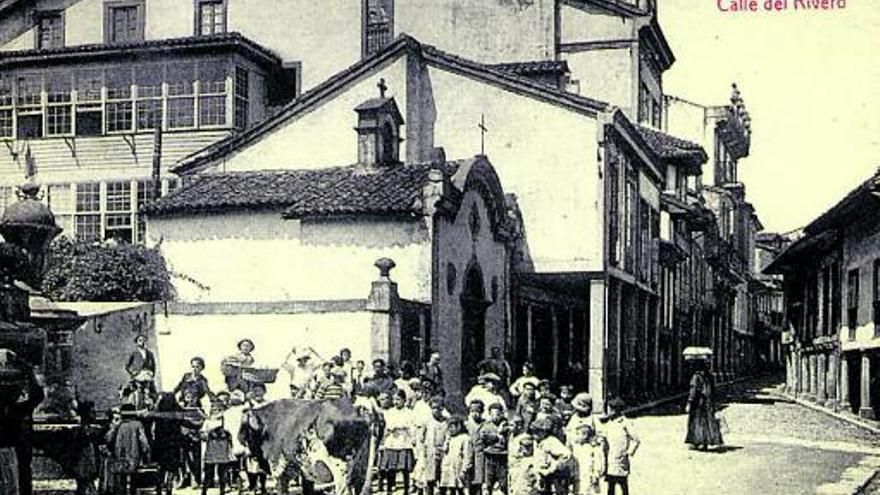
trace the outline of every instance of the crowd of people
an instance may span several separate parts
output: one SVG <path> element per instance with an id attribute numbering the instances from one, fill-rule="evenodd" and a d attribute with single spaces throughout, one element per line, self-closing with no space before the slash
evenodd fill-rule
<path id="1" fill-rule="evenodd" d="M 491 495 L 498 492 L 513 495 L 586 495 L 598 493 L 628 493 L 629 460 L 640 443 L 622 412 L 624 405 L 619 398 L 607 403 L 607 414 L 594 414 L 591 396 L 567 384 L 554 384 L 535 375 L 533 367 L 527 362 L 516 379 L 497 347 L 479 366 L 477 382 L 458 403 L 447 397 L 440 353 L 432 351 L 424 364 L 400 363 L 398 367 L 379 358 L 368 363 L 354 359 L 348 348 L 325 360 L 310 348 L 293 349 L 279 370 L 288 377 L 289 397 L 314 400 L 348 398 L 363 413 L 372 418 L 378 447 L 374 462 L 378 490 L 391 494 L 396 490 L 423 495 Z M 248 411 L 266 404 L 266 382 L 277 382 L 274 372 L 254 367 L 254 342 L 245 338 L 238 343 L 236 352 L 221 361 L 225 387 L 215 392 L 204 374 L 205 360 L 193 356 L 190 369 L 170 392 L 159 392 L 153 380 L 156 361 L 146 346 L 146 338 L 139 335 L 126 369 L 131 379 L 120 391 L 121 402 L 106 436 L 104 489 L 111 494 L 133 489 L 132 475 L 148 462 L 158 466 L 167 487 L 199 486 L 203 494 L 216 487 L 222 495 L 230 486 L 241 482 L 253 493 L 265 493 L 269 467 L 262 455 L 257 425 L 249 426 Z"/>
<path id="2" fill-rule="evenodd" d="M 355 404 L 372 410 L 383 426 L 377 462 L 380 489 L 390 494 L 401 487 L 405 495 L 418 491 L 419 495 L 490 495 L 497 492 L 513 495 L 586 495 L 606 492 L 628 494 L 629 459 L 638 450 L 639 440 L 623 413 L 624 405 L 620 399 L 609 401 L 607 414 L 594 414 L 591 396 L 565 384 L 559 386 L 557 395 L 551 382 L 534 376 L 532 365 L 526 363 L 519 378 L 510 383 L 505 378 L 510 376 L 510 368 L 493 349 L 493 357 L 481 363 L 478 381 L 464 397 L 465 413 L 453 414 L 441 383 L 424 374 L 406 382 L 407 386 L 377 392 L 368 388 L 355 397 Z"/>

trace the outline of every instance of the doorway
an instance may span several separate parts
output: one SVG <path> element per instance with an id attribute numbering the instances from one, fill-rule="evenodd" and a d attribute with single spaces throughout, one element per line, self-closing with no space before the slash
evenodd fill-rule
<path id="1" fill-rule="evenodd" d="M 462 390 L 467 391 L 476 383 L 478 363 L 485 358 L 485 316 L 487 307 L 491 304 L 486 298 L 482 271 L 477 263 L 473 263 L 466 271 L 463 290 L 460 300 L 462 311 L 462 326 L 461 337 L 462 353 L 461 368 Z"/>

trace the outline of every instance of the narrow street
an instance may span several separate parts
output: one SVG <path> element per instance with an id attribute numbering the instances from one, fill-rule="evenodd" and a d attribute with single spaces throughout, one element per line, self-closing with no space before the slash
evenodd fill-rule
<path id="1" fill-rule="evenodd" d="M 880 436 L 771 394 L 776 384 L 767 380 L 736 385 L 719 392 L 719 413 L 727 420 L 730 430 L 725 436 L 726 445 L 716 452 L 701 452 L 689 450 L 683 443 L 687 419 L 682 402 L 645 412 L 632 418 L 637 433 L 642 441 L 642 446 L 633 461 L 633 473 L 630 481 L 632 493 L 654 495 L 677 494 L 849 494 L 875 470 L 880 468 Z"/>

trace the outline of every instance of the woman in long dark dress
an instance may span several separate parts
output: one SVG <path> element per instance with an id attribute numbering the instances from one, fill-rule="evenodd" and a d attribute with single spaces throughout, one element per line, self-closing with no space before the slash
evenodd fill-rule
<path id="1" fill-rule="evenodd" d="M 698 449 L 705 450 L 710 446 L 723 445 L 723 439 L 715 416 L 713 396 L 714 390 L 714 381 L 709 372 L 707 361 L 700 360 L 695 362 L 696 368 L 691 380 L 687 406 L 688 418 L 688 427 L 685 442 Z"/>
<path id="2" fill-rule="evenodd" d="M 183 466 L 183 449 L 186 441 L 181 427 L 185 420 L 183 418 L 184 409 L 180 406 L 172 393 L 161 393 L 157 402 L 156 411 L 159 415 L 155 420 L 153 430 L 153 441 L 152 445 L 153 459 L 158 465 L 163 479 L 163 486 L 165 493 L 171 495 L 174 479 Z"/>

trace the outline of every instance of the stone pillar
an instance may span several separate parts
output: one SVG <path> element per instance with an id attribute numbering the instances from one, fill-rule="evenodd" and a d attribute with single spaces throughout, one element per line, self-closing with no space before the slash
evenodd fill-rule
<path id="1" fill-rule="evenodd" d="M 825 353 L 820 352 L 817 356 L 817 368 L 816 399 L 819 404 L 824 404 L 827 397 L 826 393 L 827 375 L 827 357 Z"/>
<path id="2" fill-rule="evenodd" d="M 832 409 L 836 409 L 838 404 L 837 396 L 839 365 L 838 366 L 839 356 L 835 351 L 828 354 L 826 380 L 826 399 L 825 406 Z"/>
<path id="3" fill-rule="evenodd" d="M 594 410 L 603 413 L 606 397 L 605 350 L 607 346 L 605 339 L 606 335 L 606 314 L 607 307 L 606 302 L 608 297 L 606 281 L 593 279 L 589 283 L 589 339 L 590 345 L 589 349 L 588 390 L 594 402 Z"/>
<path id="4" fill-rule="evenodd" d="M 817 358 L 816 354 L 810 354 L 808 357 L 808 392 L 809 398 L 815 400 L 817 392 L 816 382 Z"/>
<path id="5" fill-rule="evenodd" d="M 842 352 L 840 356 L 840 381 L 838 390 L 839 404 L 842 409 L 849 411 L 851 406 L 849 384 L 849 379 L 848 360 L 846 354 Z"/>
<path id="6" fill-rule="evenodd" d="M 868 419 L 874 419 L 875 416 L 871 400 L 871 391 L 870 387 L 871 375 L 871 363 L 870 358 L 867 352 L 862 351 L 861 376 L 860 390 L 861 394 L 861 403 L 859 412 L 859 416 Z"/>
<path id="7" fill-rule="evenodd" d="M 799 353 L 800 369 L 800 375 L 798 380 L 799 386 L 799 392 L 802 397 L 809 397 L 809 356 L 802 351 Z"/>
<path id="8" fill-rule="evenodd" d="M 381 258 L 373 264 L 380 270 L 380 278 L 372 283 L 371 291 L 367 300 L 366 309 L 372 313 L 371 328 L 371 359 L 382 359 L 386 361 L 398 362 L 401 354 L 401 341 L 400 326 L 401 322 L 400 307 L 400 302 L 396 283 L 390 279 L 390 272 L 396 265 L 394 261 L 388 258 Z M 460 363 L 446 362 L 443 369 L 460 369 Z M 454 353 L 442 353 L 445 359 L 455 358 Z"/>

